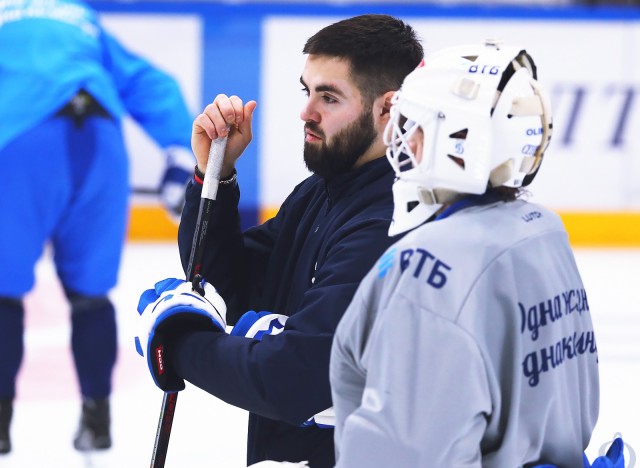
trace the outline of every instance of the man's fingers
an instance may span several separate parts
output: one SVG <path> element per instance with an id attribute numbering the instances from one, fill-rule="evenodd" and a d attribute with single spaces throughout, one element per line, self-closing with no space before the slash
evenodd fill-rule
<path id="1" fill-rule="evenodd" d="M 245 134 L 251 134 L 252 126 L 252 121 L 253 113 L 257 105 L 257 102 L 252 100 L 246 103 L 243 109 L 243 120 L 238 126 L 240 133 Z"/>
<path id="2" fill-rule="evenodd" d="M 193 126 L 193 134 L 199 134 L 206 133 L 209 139 L 213 140 L 219 137 L 218 132 L 209 114 L 205 113 L 200 114 L 195 118 Z"/>
<path id="3" fill-rule="evenodd" d="M 228 118 L 226 120 L 228 125 L 239 124 L 244 120 L 243 109 L 243 101 L 237 96 L 234 95 L 229 98 L 230 103 L 233 108 L 233 112 L 232 121 Z"/>
<path id="4" fill-rule="evenodd" d="M 252 101 L 247 102 L 244 108 L 244 119 L 247 120 L 251 120 L 254 111 L 257 105 L 256 101 L 252 100 Z"/>
<path id="5" fill-rule="evenodd" d="M 216 127 L 217 133 L 221 136 L 225 136 L 229 134 L 229 129 L 243 120 L 243 102 L 239 97 L 234 95 L 230 97 L 220 93 L 208 107 L 205 112 L 209 115 Z"/>
<path id="6" fill-rule="evenodd" d="M 214 101 L 205 107 L 203 114 L 207 116 L 216 131 L 214 135 L 208 132 L 208 133 L 212 140 L 221 136 L 226 136 L 228 132 L 226 119 L 229 118 L 229 114 L 233 117 L 233 109 L 227 97 L 221 98 L 220 95 Z"/>
<path id="7" fill-rule="evenodd" d="M 228 96 L 224 94 L 218 94 L 213 102 L 206 106 L 202 114 L 199 115 L 194 122 L 194 132 L 201 133 L 198 127 L 207 133 L 208 137 L 212 140 L 221 137 L 227 136 L 232 128 L 238 128 L 242 134 L 243 132 L 240 126 L 246 128 L 248 124 L 250 130 L 252 114 L 256 106 L 256 101 L 250 101 L 246 104 L 236 95 Z"/>

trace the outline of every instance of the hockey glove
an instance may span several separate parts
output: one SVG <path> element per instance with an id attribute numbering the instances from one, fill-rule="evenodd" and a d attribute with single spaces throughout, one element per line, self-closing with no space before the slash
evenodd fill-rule
<path id="1" fill-rule="evenodd" d="M 624 450 L 625 444 L 619 434 L 616 434 L 612 443 L 608 449 L 605 455 L 601 455 L 595 459 L 590 468 L 625 468 Z M 635 455 L 630 454 L 630 463 L 632 456 L 635 462 Z M 628 466 L 634 466 L 631 462 Z"/>
<path id="2" fill-rule="evenodd" d="M 289 316 L 271 313 L 266 311 L 258 312 L 252 310 L 243 314 L 239 319 L 229 334 L 235 336 L 242 336 L 255 339 L 261 341 L 264 335 L 276 335 L 280 333 L 284 330 L 284 325 Z"/>
<path id="3" fill-rule="evenodd" d="M 257 312 L 250 310 L 241 316 L 229 334 L 235 336 L 242 336 L 260 341 L 267 335 L 279 335 L 284 329 L 288 316 L 280 314 L 275 314 L 265 311 Z M 333 406 L 321 412 L 316 414 L 300 425 L 303 427 L 335 428 L 335 414 Z"/>
<path id="4" fill-rule="evenodd" d="M 589 461 L 585 453 L 583 456 L 583 468 L 625 468 L 624 450 L 625 444 L 619 434 L 616 434 L 612 443 L 608 449 L 605 455 L 601 455 L 596 458 L 592 464 Z M 552 464 L 535 465 L 533 468 L 557 468 L 559 466 Z M 633 463 L 628 466 L 633 466 Z"/>
<path id="5" fill-rule="evenodd" d="M 137 309 L 139 314 L 138 335 L 135 339 L 136 350 L 142 356 L 146 358 L 149 369 L 155 384 L 165 392 L 176 392 L 185 389 L 184 380 L 172 369 L 168 355 L 171 351 L 173 340 L 187 332 L 209 330 L 226 332 L 226 306 L 223 299 L 212 285 L 202 280 L 201 286 L 204 290 L 204 296 L 193 290 L 190 282 L 173 278 L 168 278 L 155 284 L 154 289 L 147 290 L 141 295 Z"/>
<path id="6" fill-rule="evenodd" d="M 162 179 L 160 189 L 160 198 L 167 212 L 174 222 L 179 223 L 184 205 L 185 201 L 185 194 L 186 186 L 193 176 L 196 160 L 192 153 L 189 149 L 178 146 L 174 146 L 166 148 L 167 162 L 167 166 Z"/>

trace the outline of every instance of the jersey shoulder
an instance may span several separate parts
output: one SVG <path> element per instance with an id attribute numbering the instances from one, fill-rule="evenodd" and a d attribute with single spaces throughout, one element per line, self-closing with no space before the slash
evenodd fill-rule
<path id="1" fill-rule="evenodd" d="M 477 206 L 462 210 L 444 219 L 427 223 L 407 234 L 403 241 L 410 244 L 429 246 L 440 251 L 468 249 L 475 251 L 480 247 L 484 250 L 504 250 L 512 245 L 525 241 L 530 238 L 550 233 L 566 233 L 561 220 L 557 214 L 542 206 L 524 201 L 519 200 L 511 202 L 501 202 L 483 206 Z"/>
<path id="2" fill-rule="evenodd" d="M 515 201 L 470 208 L 460 211 L 445 219 L 429 222 L 410 232 L 390 247 L 380 258 L 366 279 L 375 302 L 387 303 L 395 295 L 403 296 L 418 306 L 440 311 L 446 311 L 452 320 L 482 275 L 499 263 L 525 262 L 536 256 L 539 251 L 546 248 L 555 251 L 569 251 L 567 234 L 559 217 L 551 211 L 541 206 L 523 201 Z"/>

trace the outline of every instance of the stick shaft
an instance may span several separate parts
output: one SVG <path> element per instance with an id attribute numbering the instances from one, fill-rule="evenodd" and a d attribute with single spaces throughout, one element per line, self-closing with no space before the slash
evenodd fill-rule
<path id="1" fill-rule="evenodd" d="M 218 138 L 212 142 L 204 178 L 197 222 L 191 249 L 187 272 L 187 281 L 193 280 L 194 276 L 200 273 L 201 265 L 204 254 L 204 240 L 206 236 L 211 211 L 213 206 L 213 202 L 216 198 L 226 143 L 226 138 Z"/>
<path id="2" fill-rule="evenodd" d="M 168 448 L 168 444 L 176 406 L 177 402 L 178 393 L 166 393 L 165 391 L 162 403 L 161 412 L 158 423 L 151 462 L 151 468 L 160 468 L 164 467 Z"/>
<path id="3" fill-rule="evenodd" d="M 187 281 L 192 281 L 194 277 L 200 273 L 204 252 L 204 244 L 210 215 L 217 192 L 227 139 L 224 137 L 212 141 L 207 164 L 198 214 L 187 271 Z M 164 468 L 178 395 L 178 392 L 164 394 L 156 435 L 151 462 L 151 468 Z"/>

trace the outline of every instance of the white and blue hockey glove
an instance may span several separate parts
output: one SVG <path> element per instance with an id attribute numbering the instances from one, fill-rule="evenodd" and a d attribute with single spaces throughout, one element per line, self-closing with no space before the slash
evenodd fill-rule
<path id="1" fill-rule="evenodd" d="M 600 455 L 595 459 L 590 468 L 625 468 L 625 462 L 624 453 L 625 445 L 620 434 L 616 434 L 612 443 L 608 449 L 605 455 Z M 630 453 L 630 462 L 629 466 L 633 466 L 635 463 L 635 454 Z M 633 464 L 631 459 L 633 456 Z"/>
<path id="2" fill-rule="evenodd" d="M 612 443 L 605 454 L 597 457 L 592 464 L 590 463 L 585 453 L 583 455 L 583 468 L 625 468 L 625 463 L 624 452 L 625 444 L 621 438 L 620 434 L 616 434 Z M 558 466 L 553 464 L 535 465 L 533 468 L 558 468 Z M 633 454 L 633 462 L 628 467 L 634 466 L 635 462 L 635 454 Z"/>
<path id="3" fill-rule="evenodd" d="M 280 333 L 284 330 L 284 326 L 288 316 L 280 314 L 274 314 L 266 311 L 258 312 L 251 310 L 241 316 L 229 334 L 235 336 L 243 336 L 261 341 L 264 335 L 276 335 Z"/>
<path id="4" fill-rule="evenodd" d="M 149 369 L 155 384 L 165 392 L 177 392 L 185 388 L 184 380 L 178 376 L 171 367 L 168 356 L 171 351 L 172 340 L 189 331 L 209 330 L 226 332 L 226 305 L 223 299 L 212 285 L 202 280 L 201 285 L 204 290 L 204 296 L 193 290 L 191 283 L 175 278 L 169 278 L 156 283 L 154 289 L 148 289 L 141 295 L 137 309 L 139 314 L 138 335 L 135 339 L 136 350 L 142 356 L 146 358 Z"/>
<path id="5" fill-rule="evenodd" d="M 185 194 L 186 186 L 193 176 L 196 160 L 190 149 L 179 146 L 171 146 L 166 149 L 167 165 L 160 186 L 160 199 L 167 212 L 173 221 L 179 223 L 185 202 Z"/>
<path id="6" fill-rule="evenodd" d="M 242 315 L 229 334 L 233 336 L 242 336 L 260 341 L 267 335 L 277 335 L 284 331 L 285 326 L 288 316 L 264 311 L 258 312 L 251 310 Z M 316 414 L 300 425 L 303 427 L 310 427 L 331 428 L 335 427 L 335 414 L 333 406 L 321 412 Z"/>

